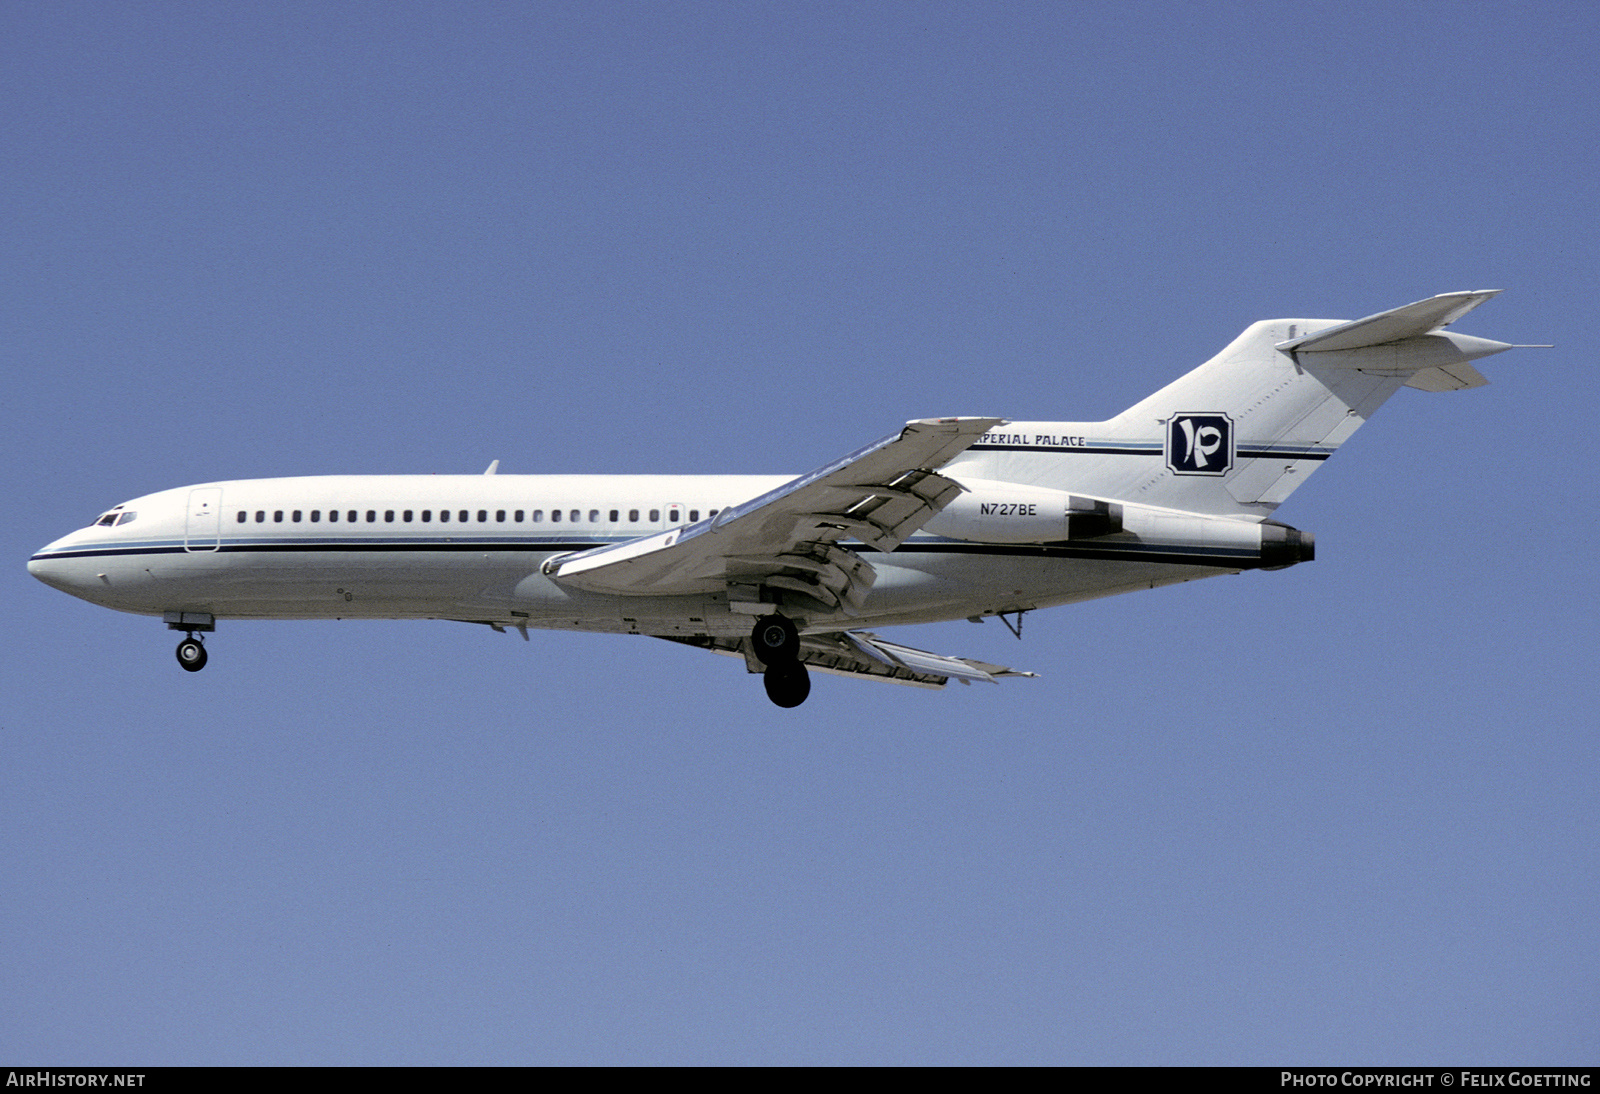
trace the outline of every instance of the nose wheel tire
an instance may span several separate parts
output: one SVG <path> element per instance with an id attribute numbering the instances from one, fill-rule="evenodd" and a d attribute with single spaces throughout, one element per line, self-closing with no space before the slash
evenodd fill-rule
<path id="1" fill-rule="evenodd" d="M 196 672 L 202 669 L 207 663 L 207 654 L 203 645 L 191 637 L 179 643 L 176 650 L 176 657 L 181 667 L 190 672 Z"/>
<path id="2" fill-rule="evenodd" d="M 764 665 L 770 666 L 791 663 L 795 661 L 799 653 L 799 635 L 794 623 L 784 616 L 775 614 L 761 617 L 756 622 L 752 631 L 751 642 L 755 656 Z"/>
<path id="3" fill-rule="evenodd" d="M 809 674 L 804 664 L 797 662 L 769 666 L 763 676 L 766 693 L 773 703 L 782 708 L 792 708 L 801 705 L 809 695 L 810 687 Z"/>

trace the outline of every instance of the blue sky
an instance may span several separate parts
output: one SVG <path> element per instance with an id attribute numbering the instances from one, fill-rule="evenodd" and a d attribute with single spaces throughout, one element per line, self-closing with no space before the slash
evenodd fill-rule
<path id="1" fill-rule="evenodd" d="M 1381 1063 L 1593 1065 L 1600 1056 L 1596 746 L 1592 320 L 1597 287 L 1595 7 L 1584 4 L 912 4 L 52 3 L 0 8 L 0 218 L 7 634 L 0 666 L 0 1057 L 15 1063 Z M 326 473 L 582 472 L 803 473 L 923 415 L 1105 419 L 1214 353 L 1253 319 L 1354 318 L 1442 291 L 1505 288 L 1456 329 L 1509 342 L 1558 344 L 1482 361 L 1492 386 L 1449 396 L 1403 391 L 1278 516 L 1318 536 L 1317 562 L 1029 615 L 1021 643 L 994 622 L 903 629 L 893 639 L 1037 671 L 1041 680 L 929 692 L 820 677 L 805 707 L 779 711 L 735 662 L 651 640 L 535 632 L 530 643 L 454 623 L 221 623 L 205 673 L 182 673 L 161 624 L 68 599 L 27 577 L 28 554 L 126 498 L 190 481 Z"/>

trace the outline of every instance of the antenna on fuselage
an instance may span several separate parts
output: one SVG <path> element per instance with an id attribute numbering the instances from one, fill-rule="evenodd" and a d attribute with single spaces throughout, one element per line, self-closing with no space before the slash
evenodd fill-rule
<path id="1" fill-rule="evenodd" d="M 491 476 L 497 473 L 498 466 L 500 461 L 497 459 L 492 461 L 483 474 L 487 476 Z"/>

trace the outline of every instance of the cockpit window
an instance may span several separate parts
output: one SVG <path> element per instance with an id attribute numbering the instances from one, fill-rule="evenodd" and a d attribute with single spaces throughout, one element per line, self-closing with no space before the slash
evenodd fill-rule
<path id="1" fill-rule="evenodd" d="M 118 526 L 129 524 L 137 518 L 137 511 L 124 511 L 117 521 Z"/>
<path id="2" fill-rule="evenodd" d="M 95 526 L 111 526 L 115 524 L 119 513 L 114 511 L 103 515 L 95 522 Z"/>

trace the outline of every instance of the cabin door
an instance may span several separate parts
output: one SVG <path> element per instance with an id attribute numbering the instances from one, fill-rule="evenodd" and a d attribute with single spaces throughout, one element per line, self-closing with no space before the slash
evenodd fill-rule
<path id="1" fill-rule="evenodd" d="M 220 544 L 221 510 L 221 490 L 218 486 L 192 489 L 189 494 L 185 533 L 185 550 L 190 552 L 218 551 Z"/>

